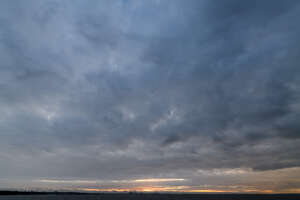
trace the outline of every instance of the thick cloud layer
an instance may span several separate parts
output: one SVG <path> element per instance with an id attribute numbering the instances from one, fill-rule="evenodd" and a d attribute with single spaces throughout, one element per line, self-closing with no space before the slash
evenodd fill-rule
<path id="1" fill-rule="evenodd" d="M 199 171 L 240 168 L 262 171 L 296 167 L 300 167 L 300 59 L 300 30 L 298 20 L 300 16 L 300 2 L 291 0 L 249 1 L 230 0 L 222 1 L 213 0 L 201 1 L 196 0 L 110 1 L 67 1 L 17 1 L 2 0 L 0 4 L 0 158 L 0 178 L 17 179 L 68 178 L 92 178 L 104 180 L 129 179 L 150 177 L 189 178 L 192 185 L 198 183 L 201 177 L 208 182 L 214 178 L 205 179 Z"/>

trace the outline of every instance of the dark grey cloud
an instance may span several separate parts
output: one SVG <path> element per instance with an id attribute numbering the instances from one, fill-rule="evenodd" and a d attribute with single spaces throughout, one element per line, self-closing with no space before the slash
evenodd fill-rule
<path id="1" fill-rule="evenodd" d="M 256 170 L 273 170 L 300 166 L 298 145 L 300 141 L 300 97 L 299 38 L 300 30 L 298 24 L 300 5 L 298 1 L 239 1 L 235 0 L 219 1 L 105 1 L 1 1 L 0 10 L 0 135 L 0 170 L 3 178 L 77 178 L 126 179 L 142 177 L 171 177 L 182 176 L 191 178 L 202 177 L 195 171 L 213 169 L 244 168 Z"/>

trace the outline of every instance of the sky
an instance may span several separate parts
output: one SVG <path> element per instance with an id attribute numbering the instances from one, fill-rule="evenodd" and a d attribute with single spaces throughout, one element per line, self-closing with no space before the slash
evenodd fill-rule
<path id="1" fill-rule="evenodd" d="M 274 193 L 300 192 L 300 25 L 300 0 L 188 0 L 42 0 L 0 0 L 0 189 L 70 190 L 79 191 L 127 191 L 204 192 L 251 192 Z"/>

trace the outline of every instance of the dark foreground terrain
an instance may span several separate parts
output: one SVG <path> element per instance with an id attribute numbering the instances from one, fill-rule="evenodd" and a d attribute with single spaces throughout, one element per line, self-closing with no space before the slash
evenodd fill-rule
<path id="1" fill-rule="evenodd" d="M 0 200 L 300 200 L 300 194 L 270 194 L 266 195 L 260 194 L 154 194 L 132 193 L 116 193 L 94 194 L 68 193 L 25 193 L 21 192 L 17 193 L 13 192 L 0 192 Z"/>

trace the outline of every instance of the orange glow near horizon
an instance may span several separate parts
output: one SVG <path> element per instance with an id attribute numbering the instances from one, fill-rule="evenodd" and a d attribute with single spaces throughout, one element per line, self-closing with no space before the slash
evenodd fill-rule
<path id="1" fill-rule="evenodd" d="M 89 192 L 146 192 L 144 193 L 151 192 L 170 192 L 191 193 L 262 193 L 266 194 L 277 193 L 300 193 L 300 188 L 292 189 L 294 190 L 283 191 L 263 190 L 246 190 L 248 189 L 240 190 L 230 190 L 220 189 L 222 190 L 214 189 L 191 189 L 190 187 L 186 186 L 173 186 L 167 187 L 144 187 L 124 188 L 78 188 L 77 190 Z"/>
<path id="2" fill-rule="evenodd" d="M 78 190 L 80 190 L 90 192 L 174 192 L 193 193 L 236 193 L 240 191 L 230 190 L 223 190 L 203 189 L 196 190 L 190 189 L 192 190 L 186 189 L 182 189 L 186 187 L 181 186 L 177 187 L 147 187 L 127 188 L 109 188 L 105 189 L 95 188 L 83 188 Z"/>
<path id="3" fill-rule="evenodd" d="M 79 188 L 78 190 L 86 191 L 91 192 L 134 192 L 132 191 L 137 192 L 179 192 L 184 189 L 188 187 L 185 186 L 176 186 L 172 187 L 143 187 L 125 188 Z"/>

